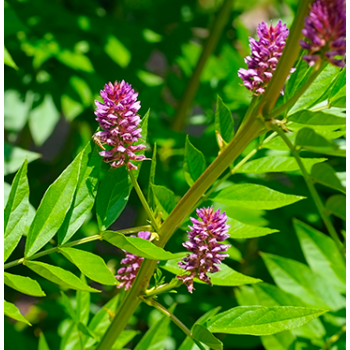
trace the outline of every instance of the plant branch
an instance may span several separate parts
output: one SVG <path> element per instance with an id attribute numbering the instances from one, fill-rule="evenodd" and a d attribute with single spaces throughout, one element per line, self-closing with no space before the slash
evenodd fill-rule
<path id="1" fill-rule="evenodd" d="M 343 325 L 337 333 L 330 337 L 331 338 L 327 341 L 325 343 L 321 350 L 327 350 L 331 348 L 333 344 L 337 342 L 343 333 L 344 334 L 346 331 L 346 325 L 347 324 Z"/>
<path id="2" fill-rule="evenodd" d="M 192 339 L 195 343 L 201 350 L 205 350 L 204 346 L 195 338 L 194 337 L 191 331 L 173 314 L 163 306 L 151 298 L 152 299 L 142 299 L 142 302 L 143 301 L 149 305 L 154 307 L 172 320 L 188 337 Z"/>
<path id="3" fill-rule="evenodd" d="M 135 177 L 132 171 L 129 172 L 129 173 L 134 188 L 146 212 L 149 218 L 154 229 L 158 232 L 159 230 L 159 228 L 155 218 L 152 211 L 149 206 L 147 201 Z"/>
<path id="4" fill-rule="evenodd" d="M 201 74 L 209 57 L 210 57 L 214 50 L 225 26 L 229 18 L 232 8 L 233 0 L 225 0 L 214 22 L 209 35 L 206 41 L 199 59 L 188 83 L 187 84 L 183 95 L 178 106 L 173 122 L 173 129 L 179 131 L 183 129 L 187 117 L 188 111 L 199 87 Z"/>
<path id="5" fill-rule="evenodd" d="M 336 231 L 329 217 L 326 212 L 325 208 L 321 199 L 314 185 L 312 180 L 305 167 L 301 159 L 297 150 L 285 134 L 283 130 L 279 126 L 274 123 L 271 123 L 271 127 L 283 140 L 290 149 L 291 152 L 298 164 L 302 173 L 308 188 L 319 213 L 323 221 L 335 243 L 341 255 L 345 261 L 345 256 L 344 247 L 340 240 Z"/>
<path id="6" fill-rule="evenodd" d="M 182 285 L 182 282 L 176 279 L 177 280 L 172 283 L 172 281 L 168 284 L 163 285 L 153 289 L 147 290 L 144 296 L 144 298 L 148 298 L 153 297 L 160 294 L 178 287 Z"/>

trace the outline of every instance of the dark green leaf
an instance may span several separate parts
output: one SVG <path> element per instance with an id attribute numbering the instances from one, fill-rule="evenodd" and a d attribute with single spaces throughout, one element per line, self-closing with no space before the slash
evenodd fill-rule
<path id="1" fill-rule="evenodd" d="M 90 292 L 101 292 L 90 287 L 84 283 L 76 276 L 74 274 L 59 267 L 40 262 L 26 261 L 24 264 L 36 273 L 50 281 L 64 288 L 68 288 L 72 289 L 85 291 Z"/>
<path id="2" fill-rule="evenodd" d="M 189 186 L 192 186 L 194 183 L 200 176 L 204 171 L 206 167 L 206 161 L 204 156 L 201 151 L 200 151 L 193 146 L 190 141 L 187 134 L 186 141 L 185 149 L 184 166 L 184 170 L 185 178 Z"/>
<path id="3" fill-rule="evenodd" d="M 152 186 L 155 182 L 155 177 L 157 161 L 157 144 L 155 143 L 154 145 L 152 158 L 150 171 L 149 180 L 148 190 L 147 197 L 148 203 L 152 208 L 153 199 Z"/>
<path id="4" fill-rule="evenodd" d="M 207 345 L 212 349 L 219 350 L 223 349 L 223 345 L 221 341 L 220 341 L 204 326 L 199 324 L 195 324 L 192 332 L 194 337 L 198 340 L 206 345 Z"/>
<path id="5" fill-rule="evenodd" d="M 17 321 L 23 322 L 31 326 L 31 325 L 20 312 L 17 307 L 13 304 L 5 300 L 4 303 L 4 314 L 9 317 L 12 318 Z"/>
<path id="6" fill-rule="evenodd" d="M 4 283 L 8 286 L 22 293 L 34 296 L 40 297 L 45 296 L 45 294 L 41 288 L 38 282 L 28 277 L 12 274 L 5 272 L 4 273 Z"/>
<path id="7" fill-rule="evenodd" d="M 228 232 L 230 234 L 230 238 L 237 239 L 245 239 L 259 237 L 267 235 L 272 233 L 279 232 L 278 230 L 265 227 L 262 227 L 245 224 L 237 220 L 228 217 L 227 222 L 228 225 L 230 225 Z"/>
<path id="8" fill-rule="evenodd" d="M 179 255 L 168 252 L 149 241 L 141 238 L 135 237 L 128 237 L 121 234 L 117 232 L 111 231 L 107 231 L 103 233 L 103 239 L 107 241 L 113 245 L 128 252 L 148 259 L 157 260 L 165 260 L 176 259 Z"/>
<path id="9" fill-rule="evenodd" d="M 346 118 L 345 113 L 341 114 L 334 114 L 330 111 L 327 113 L 323 111 L 318 111 L 314 112 L 310 110 L 302 110 L 288 117 L 288 120 L 294 122 L 301 124 L 322 126 L 331 125 L 340 125 L 338 126 L 346 125 Z"/>
<path id="10" fill-rule="evenodd" d="M 83 274 L 89 278 L 99 283 L 106 285 L 116 285 L 117 283 L 115 278 L 110 270 L 109 270 L 104 261 L 101 257 L 86 251 L 81 250 L 73 248 L 59 248 L 59 252 L 61 253 L 69 260 L 75 265 L 76 265 Z"/>
<path id="11" fill-rule="evenodd" d="M 154 198 L 155 207 L 155 211 L 158 213 L 162 213 L 162 217 L 164 221 L 165 220 L 174 208 L 176 206 L 175 195 L 172 191 L 163 186 L 156 185 L 152 185 L 151 187 Z"/>
<path id="12" fill-rule="evenodd" d="M 329 99 L 329 103 L 331 106 L 340 107 L 346 107 L 346 67 L 345 67 L 336 79 L 328 98 Z"/>
<path id="13" fill-rule="evenodd" d="M 70 299 L 65 293 L 61 291 L 61 299 L 59 299 L 59 303 L 63 306 L 66 312 L 70 317 L 72 320 L 77 321 L 78 321 L 79 316 L 76 312 L 72 305 L 72 303 Z"/>
<path id="14" fill-rule="evenodd" d="M 34 254 L 44 246 L 56 233 L 64 221 L 67 213 L 73 200 L 79 176 L 80 168 L 80 163 L 82 154 L 80 153 L 74 160 L 62 173 L 58 178 L 48 189 L 44 195 L 29 230 L 26 243 L 25 252 L 25 256 L 28 257 Z"/>
<path id="15" fill-rule="evenodd" d="M 343 195 L 332 195 L 326 202 L 326 209 L 328 210 L 334 215 L 345 221 L 346 221 L 346 197 Z"/>
<path id="16" fill-rule="evenodd" d="M 230 206 L 251 209 L 249 208 L 270 210 L 282 207 L 296 202 L 305 198 L 301 196 L 289 195 L 281 193 L 261 185 L 245 183 L 247 184 L 235 184 L 227 187 L 213 194 L 210 199 L 216 202 Z"/>
<path id="17" fill-rule="evenodd" d="M 29 206 L 29 187 L 27 177 L 27 161 L 26 159 L 17 173 L 12 183 L 11 189 L 5 209 L 4 214 L 4 261 L 6 261 L 16 247 L 20 240 L 26 229 L 27 217 Z"/>
<path id="18" fill-rule="evenodd" d="M 311 176 L 314 181 L 326 186 L 332 188 L 341 192 L 346 193 L 346 189 L 342 184 L 332 167 L 326 163 L 322 164 L 316 164 L 312 167 Z"/>
<path id="19" fill-rule="evenodd" d="M 256 335 L 271 335 L 283 331 L 299 327 L 325 313 L 327 310 L 307 308 L 303 307 L 283 306 L 268 307 L 260 306 L 239 306 L 217 315 L 208 322 L 208 328 L 211 332 L 216 333 L 241 334 Z"/>
<path id="20" fill-rule="evenodd" d="M 227 107 L 223 102 L 220 96 L 217 96 L 216 108 L 215 117 L 215 130 L 217 130 L 220 134 L 223 139 L 226 143 L 229 143 L 232 139 L 234 135 L 234 124 L 232 116 L 230 111 Z"/>

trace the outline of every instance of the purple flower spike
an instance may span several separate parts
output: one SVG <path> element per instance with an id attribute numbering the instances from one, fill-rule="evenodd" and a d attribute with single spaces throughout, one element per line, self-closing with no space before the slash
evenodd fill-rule
<path id="1" fill-rule="evenodd" d="M 212 207 L 197 209 L 197 214 L 201 221 L 193 218 L 191 218 L 193 225 L 188 232 L 189 241 L 184 243 L 183 246 L 192 253 L 178 263 L 180 267 L 191 274 L 176 277 L 186 285 L 190 294 L 194 290 L 193 283 L 193 278 L 197 278 L 206 283 L 212 285 L 210 278 L 207 273 L 214 273 L 220 271 L 219 265 L 229 254 L 222 254 L 231 246 L 217 243 L 223 241 L 229 237 L 228 230 L 230 226 L 226 224 L 227 218 L 225 212 L 220 215 L 220 208 L 214 213 Z"/>
<path id="2" fill-rule="evenodd" d="M 125 288 L 125 290 L 130 289 L 133 283 L 140 268 L 142 262 L 145 258 L 126 252 L 126 257 L 120 261 L 123 266 L 117 272 L 116 278 L 120 283 L 116 288 Z M 138 237 L 146 240 L 150 240 L 151 233 L 147 231 L 142 231 L 138 233 Z M 134 237 L 136 236 L 131 236 Z"/>
<path id="3" fill-rule="evenodd" d="M 143 144 L 135 145 L 132 144 L 140 139 L 142 130 L 139 126 L 141 119 L 137 113 L 140 108 L 140 102 L 136 100 L 138 95 L 131 86 L 123 80 L 122 82 L 109 83 L 104 86 L 104 90 L 99 91 L 105 103 L 94 101 L 97 107 L 95 112 L 96 118 L 103 130 L 95 133 L 93 139 L 104 151 L 100 152 L 100 156 L 104 157 L 103 161 L 108 162 L 114 168 L 123 166 L 125 163 L 129 170 L 138 169 L 135 165 L 130 162 L 130 160 L 141 161 L 147 158 L 143 155 L 137 155 L 134 153 L 143 150 L 147 147 Z M 110 146 L 107 151 L 103 146 L 104 144 Z"/>
<path id="4" fill-rule="evenodd" d="M 345 0 L 315 0 L 312 6 L 308 17 L 305 18 L 305 26 L 302 32 L 306 38 L 306 40 L 301 40 L 299 45 L 310 52 L 302 57 L 312 67 L 319 59 L 323 58 L 332 64 L 338 67 L 345 67 L 346 41 L 346 9 Z"/>
<path id="5" fill-rule="evenodd" d="M 280 19 L 275 27 L 274 27 L 263 22 L 258 25 L 257 34 L 259 38 L 259 42 L 252 38 L 249 38 L 251 51 L 251 56 L 247 56 L 244 62 L 248 65 L 248 69 L 239 68 L 238 75 L 243 81 L 244 86 L 250 90 L 255 95 L 263 94 L 268 83 L 272 77 L 280 57 L 284 48 L 289 31 L 285 23 L 283 26 Z"/>

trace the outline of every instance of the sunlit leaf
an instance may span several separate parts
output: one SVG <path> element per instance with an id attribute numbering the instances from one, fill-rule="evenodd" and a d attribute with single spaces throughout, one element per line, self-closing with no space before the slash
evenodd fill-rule
<path id="1" fill-rule="evenodd" d="M 194 183 L 200 176 L 204 171 L 206 167 L 206 161 L 204 156 L 202 152 L 195 148 L 190 141 L 187 134 L 185 149 L 184 166 L 184 170 L 185 178 L 189 186 L 192 186 Z"/>
<path id="2" fill-rule="evenodd" d="M 229 143 L 232 139 L 234 135 L 234 124 L 232 116 L 230 111 L 227 107 L 223 102 L 220 96 L 217 96 L 216 108 L 215 117 L 215 130 L 217 130 L 226 143 Z"/>
<path id="3" fill-rule="evenodd" d="M 126 48 L 124 44 L 114 36 L 113 35 L 109 35 L 107 42 L 105 46 L 105 51 L 110 58 L 116 63 L 123 68 L 127 67 L 129 64 L 131 59 L 131 55 L 130 51 Z"/>
<path id="4" fill-rule="evenodd" d="M 164 221 L 165 220 L 174 208 L 176 204 L 175 198 L 175 194 L 170 190 L 167 188 L 163 186 L 156 185 L 152 185 L 151 187 L 154 198 L 154 202 L 156 207 L 155 210 L 158 213 L 162 213 L 162 217 Z"/>
<path id="5" fill-rule="evenodd" d="M 40 333 L 39 339 L 38 350 L 50 350 L 50 349 L 44 335 L 44 333 Z"/>
<path id="6" fill-rule="evenodd" d="M 4 64 L 17 70 L 18 70 L 18 68 L 11 56 L 7 49 L 6 48 L 5 46 L 4 49 Z"/>
<path id="7" fill-rule="evenodd" d="M 17 321 L 23 322 L 29 325 L 32 325 L 26 319 L 20 312 L 17 307 L 13 304 L 5 300 L 4 303 L 4 314 L 9 317 Z"/>
<path id="8" fill-rule="evenodd" d="M 237 239 L 245 239 L 264 236 L 270 234 L 277 232 L 279 232 L 278 230 L 265 227 L 262 227 L 245 224 L 237 220 L 228 217 L 227 222 L 228 225 L 230 225 L 228 232 L 230 234 L 230 238 Z"/>
<path id="9" fill-rule="evenodd" d="M 24 294 L 40 297 L 45 296 L 45 294 L 41 288 L 38 282 L 28 277 L 12 274 L 5 272 L 4 273 L 4 284 Z"/>

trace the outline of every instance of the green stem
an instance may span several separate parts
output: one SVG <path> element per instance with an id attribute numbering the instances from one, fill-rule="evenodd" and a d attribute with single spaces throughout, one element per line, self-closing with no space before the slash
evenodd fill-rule
<path id="1" fill-rule="evenodd" d="M 327 350 L 331 348 L 333 344 L 334 344 L 338 341 L 342 334 L 343 335 L 346 331 L 346 325 L 343 325 L 338 332 L 331 337 L 330 338 L 324 345 L 321 350 Z"/>
<path id="2" fill-rule="evenodd" d="M 204 45 L 203 50 L 189 81 L 186 86 L 184 93 L 177 109 L 177 111 L 173 121 L 173 129 L 179 131 L 183 129 L 187 117 L 188 111 L 197 92 L 200 82 L 200 77 L 208 59 L 210 57 L 214 50 L 225 26 L 229 18 L 232 8 L 233 0 L 225 0 L 212 26 L 209 36 Z"/>
<path id="3" fill-rule="evenodd" d="M 4 265 L 4 270 L 24 263 L 25 261 L 38 259 L 39 258 L 53 253 L 58 252 L 59 248 L 64 248 L 71 247 L 79 245 L 97 240 L 103 240 L 103 231 L 99 235 L 95 235 L 76 240 L 75 241 L 69 242 L 60 246 L 54 247 L 43 251 L 26 258 L 21 258 L 8 263 Z M 150 230 L 152 228 L 148 225 L 144 225 L 146 226 L 142 226 L 128 229 L 120 230 L 117 232 L 124 234 L 130 234 L 142 231 Z"/>
<path id="4" fill-rule="evenodd" d="M 147 300 L 142 300 L 149 305 L 154 307 L 172 320 L 188 337 L 192 339 L 195 343 L 201 350 L 205 350 L 204 346 L 196 339 L 194 337 L 191 331 L 173 314 L 163 306 L 157 302 L 153 299 L 145 299 Z"/>
<path id="5" fill-rule="evenodd" d="M 146 291 L 144 298 L 149 298 L 160 294 L 178 287 L 182 285 L 182 282 L 176 279 L 173 283 L 171 282 L 168 284 L 161 286 L 157 288 Z"/>
<path id="6" fill-rule="evenodd" d="M 129 173 L 134 188 L 146 212 L 149 218 L 154 229 L 158 232 L 159 230 L 159 228 L 155 218 L 152 211 L 149 206 L 147 201 L 135 177 L 132 171 L 129 172 Z"/>
<path id="7" fill-rule="evenodd" d="M 305 167 L 301 159 L 297 150 L 285 134 L 283 130 L 277 124 L 271 123 L 272 129 L 277 132 L 279 136 L 283 139 L 286 144 L 290 149 L 292 154 L 296 160 L 299 166 L 304 178 L 308 188 L 316 206 L 323 221 L 335 243 L 342 257 L 345 259 L 344 247 L 340 240 L 336 231 L 329 217 L 326 212 L 325 208 L 321 199 L 314 185 L 312 180 Z"/>

